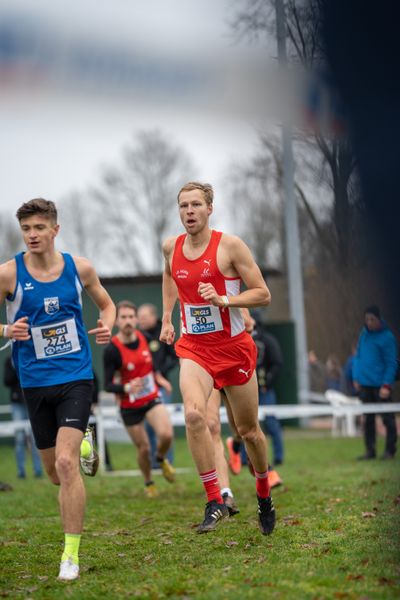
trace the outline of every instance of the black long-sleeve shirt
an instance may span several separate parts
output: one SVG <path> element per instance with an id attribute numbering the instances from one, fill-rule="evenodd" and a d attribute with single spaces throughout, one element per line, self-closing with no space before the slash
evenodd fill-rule
<path id="1" fill-rule="evenodd" d="M 112 382 L 115 374 L 122 366 L 122 358 L 119 350 L 112 342 L 106 346 L 103 354 L 104 376 L 104 389 L 108 392 L 118 394 L 124 394 L 124 385 Z M 127 348 L 134 350 L 138 349 L 139 343 L 138 339 L 128 344 L 126 344 Z"/>
<path id="2" fill-rule="evenodd" d="M 276 338 L 272 335 L 263 331 L 260 327 L 256 327 L 253 332 L 252 335 L 258 351 L 256 372 L 257 371 L 258 384 L 260 388 L 273 388 L 275 384 L 280 371 L 283 365 L 283 358 L 280 346 Z"/>
<path id="3" fill-rule="evenodd" d="M 159 340 L 162 326 L 161 320 L 158 320 L 155 326 L 149 329 L 141 331 L 148 341 L 150 352 L 151 350 L 153 364 L 155 372 L 160 372 L 163 376 L 168 379 L 168 374 L 179 362 L 179 360 L 172 345 L 169 345 Z"/>

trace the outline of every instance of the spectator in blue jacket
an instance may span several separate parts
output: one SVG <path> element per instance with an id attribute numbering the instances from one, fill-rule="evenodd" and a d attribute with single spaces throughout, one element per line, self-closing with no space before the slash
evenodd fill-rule
<path id="1" fill-rule="evenodd" d="M 395 337 L 381 317 L 379 306 L 369 306 L 365 311 L 365 324 L 361 332 L 353 365 L 353 379 L 355 387 L 359 391 L 360 399 L 365 403 L 391 402 L 391 391 L 395 380 L 397 368 L 397 345 Z M 386 445 L 382 459 L 390 459 L 395 456 L 397 438 L 396 423 L 394 413 L 386 413 L 381 416 L 386 429 Z M 365 414 L 365 421 L 364 436 L 366 448 L 366 453 L 359 458 L 363 460 L 376 458 L 376 439 L 375 414 Z"/>

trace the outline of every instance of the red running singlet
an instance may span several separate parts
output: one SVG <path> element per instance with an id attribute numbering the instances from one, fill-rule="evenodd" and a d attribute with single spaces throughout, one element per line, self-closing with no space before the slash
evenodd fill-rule
<path id="1" fill-rule="evenodd" d="M 143 387 L 141 391 L 135 394 L 125 394 L 119 395 L 121 402 L 120 407 L 135 409 L 140 408 L 159 396 L 159 391 L 154 376 L 151 354 L 146 340 L 141 332 L 137 331 L 135 333 L 139 341 L 138 347 L 133 350 L 124 345 L 117 336 L 112 337 L 111 343 L 115 345 L 120 353 L 122 361 L 122 365 L 119 371 L 120 377 L 120 383 L 123 385 L 138 377 L 142 378 Z"/>
<path id="2" fill-rule="evenodd" d="M 202 366 L 214 380 L 214 387 L 218 389 L 230 385 L 243 385 L 251 378 L 256 364 L 257 350 L 251 337 L 245 330 L 243 317 L 240 308 L 220 308 L 207 303 L 198 293 L 199 282 L 211 283 L 219 295 L 233 296 L 239 294 L 241 281 L 239 277 L 233 278 L 225 277 L 220 271 L 217 264 L 217 250 L 223 233 L 212 230 L 209 244 L 201 256 L 194 260 L 187 259 L 182 252 L 186 234 L 179 236 L 176 241 L 171 264 L 172 276 L 178 288 L 181 312 L 181 336 L 174 346 L 178 357 L 190 359 Z"/>
<path id="3" fill-rule="evenodd" d="M 217 264 L 217 250 L 223 233 L 212 230 L 209 244 L 201 256 L 193 260 L 186 258 L 183 252 L 183 245 L 187 234 L 180 235 L 176 241 L 171 265 L 173 278 L 178 288 L 181 309 L 182 335 L 189 340 L 204 344 L 218 344 L 230 340 L 244 331 L 244 321 L 239 308 L 220 308 L 206 303 L 198 293 L 198 283 L 211 283 L 219 295 L 233 296 L 239 294 L 241 282 L 240 278 L 233 278 L 225 277 L 220 271 Z"/>

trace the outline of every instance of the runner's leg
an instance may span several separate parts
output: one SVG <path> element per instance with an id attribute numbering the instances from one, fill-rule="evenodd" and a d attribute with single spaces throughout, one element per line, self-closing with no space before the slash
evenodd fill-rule
<path id="1" fill-rule="evenodd" d="M 215 469 L 215 458 L 213 445 L 210 431 L 207 425 L 207 419 L 206 415 L 207 407 L 207 401 L 213 389 L 213 381 L 211 377 L 200 365 L 189 359 L 181 359 L 180 380 L 180 387 L 184 403 L 187 440 L 194 460 L 199 473 L 209 472 Z"/>
<path id="2" fill-rule="evenodd" d="M 171 446 L 173 439 L 173 430 L 169 414 L 164 404 L 157 404 L 146 413 L 146 419 L 156 433 L 157 442 L 156 457 L 160 458 L 164 458 Z"/>
<path id="3" fill-rule="evenodd" d="M 230 488 L 230 484 L 228 471 L 228 467 L 224 452 L 224 448 L 221 437 L 221 425 L 220 418 L 221 394 L 219 390 L 214 389 L 211 394 L 207 404 L 207 421 L 214 447 L 215 457 L 215 463 L 219 481 L 221 488 Z"/>
<path id="4" fill-rule="evenodd" d="M 245 444 L 247 453 L 256 471 L 261 472 L 266 471 L 268 467 L 267 454 L 267 445 L 265 436 L 259 424 L 258 417 L 258 388 L 255 372 L 249 382 L 240 386 L 226 386 L 225 390 L 235 423 L 239 434 Z"/>
<path id="5" fill-rule="evenodd" d="M 137 425 L 125 426 L 130 437 L 137 449 L 137 457 L 138 465 L 143 475 L 145 484 L 152 480 L 151 477 L 151 467 L 150 444 L 144 425 L 143 421 Z"/>

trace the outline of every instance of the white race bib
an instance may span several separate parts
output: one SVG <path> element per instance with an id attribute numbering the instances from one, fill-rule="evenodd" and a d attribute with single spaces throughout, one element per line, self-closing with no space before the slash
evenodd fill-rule
<path id="1" fill-rule="evenodd" d="M 156 391 L 156 386 L 154 376 L 152 372 L 142 377 L 142 383 L 143 387 L 141 391 L 134 394 L 129 394 L 130 403 L 133 403 L 137 400 L 149 395 Z"/>
<path id="2" fill-rule="evenodd" d="M 77 331 L 75 319 L 71 318 L 56 323 L 33 327 L 31 329 L 31 333 L 37 359 L 43 359 L 56 357 L 79 351 L 81 348 Z"/>
<path id="3" fill-rule="evenodd" d="M 186 329 L 188 334 L 201 334 L 212 333 L 223 330 L 223 326 L 219 307 L 211 305 L 193 305 L 185 304 L 184 306 L 186 321 Z"/>

